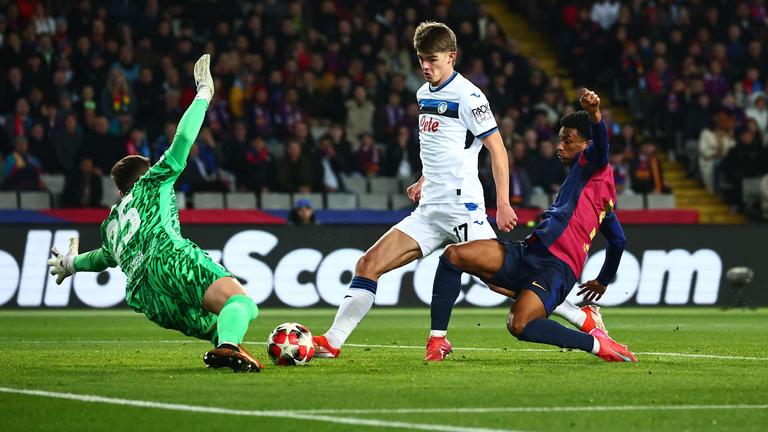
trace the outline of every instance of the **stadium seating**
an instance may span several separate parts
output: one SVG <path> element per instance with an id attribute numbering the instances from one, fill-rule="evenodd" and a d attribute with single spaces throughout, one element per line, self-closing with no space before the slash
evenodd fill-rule
<path id="1" fill-rule="evenodd" d="M 384 193 L 388 194 L 398 192 L 400 191 L 400 183 L 397 178 L 387 177 L 374 177 L 370 179 L 370 193 Z"/>
<path id="2" fill-rule="evenodd" d="M 330 193 L 326 195 L 327 203 L 326 208 L 330 210 L 348 210 L 357 208 L 357 194 L 339 193 Z"/>
<path id="3" fill-rule="evenodd" d="M 675 199 L 674 194 L 649 194 L 646 196 L 647 200 L 647 205 L 648 209 L 672 209 L 676 208 Z"/>
<path id="4" fill-rule="evenodd" d="M 291 208 L 291 199 L 290 194 L 286 193 L 277 193 L 267 192 L 261 194 L 260 201 L 260 207 L 265 210 L 282 210 Z"/>
<path id="5" fill-rule="evenodd" d="M 187 201 L 186 196 L 183 192 L 179 191 L 178 190 L 175 194 L 177 203 L 177 207 L 179 210 L 186 209 L 187 207 Z"/>
<path id="6" fill-rule="evenodd" d="M 347 190 L 354 193 L 361 194 L 368 192 L 368 183 L 367 178 L 359 176 L 342 176 L 342 179 Z"/>
<path id="7" fill-rule="evenodd" d="M 389 195 L 383 194 L 361 194 L 358 196 L 359 200 L 359 208 L 363 209 L 374 210 L 389 210 Z"/>
<path id="8" fill-rule="evenodd" d="M 13 191 L 0 191 L 0 209 L 18 209 L 18 200 L 17 193 Z"/>
<path id="9" fill-rule="evenodd" d="M 749 178 L 744 178 L 742 181 L 742 202 L 748 206 L 752 204 L 759 204 L 761 201 L 761 185 L 762 177 L 753 177 Z"/>
<path id="10" fill-rule="evenodd" d="M 109 176 L 102 176 L 102 183 L 103 193 L 102 197 L 101 204 L 106 207 L 110 207 L 116 203 L 120 199 L 119 194 L 119 190 L 115 184 Z"/>
<path id="11" fill-rule="evenodd" d="M 762 179 L 761 183 L 762 197 L 762 209 L 763 219 L 768 220 L 768 175 L 765 175 Z"/>
<path id="12" fill-rule="evenodd" d="M 323 209 L 323 195 L 319 193 L 308 193 L 310 194 L 302 193 L 294 193 L 292 199 L 292 205 L 291 207 L 295 206 L 297 202 L 301 199 L 307 199 L 311 202 L 314 209 Z"/>
<path id="13" fill-rule="evenodd" d="M 533 193 L 530 198 L 530 205 L 541 209 L 545 209 L 549 207 L 551 203 L 551 200 L 548 194 L 542 193 Z"/>
<path id="14" fill-rule="evenodd" d="M 66 180 L 64 175 L 60 174 L 42 174 L 41 179 L 46 186 L 49 191 L 56 197 L 62 193 L 64 189 Z"/>
<path id="15" fill-rule="evenodd" d="M 224 197 L 223 193 L 217 192 L 197 192 L 192 194 L 192 202 L 195 209 L 219 209 L 224 208 Z"/>
<path id="16" fill-rule="evenodd" d="M 255 209 L 258 207 L 257 204 L 256 194 L 251 192 L 230 192 L 225 195 L 226 201 L 226 207 L 230 209 Z"/>
<path id="17" fill-rule="evenodd" d="M 406 195 L 402 193 L 391 193 L 390 196 L 393 210 L 410 209 L 414 207 L 414 205 Z"/>
<path id="18" fill-rule="evenodd" d="M 645 206 L 644 201 L 644 195 L 639 195 L 623 194 L 616 197 L 617 198 L 616 208 L 622 210 L 643 210 Z"/>
<path id="19" fill-rule="evenodd" d="M 49 192 L 45 191 L 24 191 L 19 193 L 19 209 L 38 210 L 47 209 L 51 207 L 51 196 Z"/>

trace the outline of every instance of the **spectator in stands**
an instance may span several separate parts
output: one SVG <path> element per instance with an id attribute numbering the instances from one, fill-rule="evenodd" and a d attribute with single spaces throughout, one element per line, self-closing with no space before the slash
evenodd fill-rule
<path id="1" fill-rule="evenodd" d="M 209 172 L 214 174 L 217 180 L 223 184 L 227 190 L 233 191 L 235 188 L 235 177 L 232 171 L 229 171 L 223 168 L 222 163 L 224 156 L 220 143 L 216 140 L 210 128 L 205 126 L 201 130 L 198 136 L 198 141 L 200 152 L 200 156 Z"/>
<path id="2" fill-rule="evenodd" d="M 252 191 L 265 192 L 269 190 L 269 179 L 271 174 L 273 161 L 264 138 L 258 136 L 250 140 L 249 146 L 245 149 L 245 157 L 238 175 L 238 182 L 240 186 Z"/>
<path id="3" fill-rule="evenodd" d="M 632 187 L 635 192 L 640 194 L 653 193 L 666 193 L 670 190 L 665 186 L 661 162 L 656 153 L 656 147 L 654 143 L 646 142 L 641 146 L 639 151 L 631 163 L 632 183 Z"/>
<path id="4" fill-rule="evenodd" d="M 621 129 L 621 133 L 613 138 L 611 142 L 611 152 L 625 153 L 627 157 L 632 158 L 638 151 L 640 146 L 633 124 L 626 124 Z"/>
<path id="5" fill-rule="evenodd" d="M 362 133 L 367 132 L 373 132 L 373 119 L 375 111 L 375 105 L 368 99 L 364 86 L 357 86 L 354 90 L 353 98 L 346 101 L 345 106 L 347 112 L 346 133 L 348 137 L 355 137 L 358 143 Z"/>
<path id="6" fill-rule="evenodd" d="M 49 139 L 42 124 L 38 122 L 36 122 L 29 131 L 28 138 L 28 152 L 36 157 L 40 164 L 43 172 L 60 172 L 58 161 L 56 160 L 54 152 L 50 151 L 51 147 L 51 144 Z"/>
<path id="7" fill-rule="evenodd" d="M 285 93 L 284 99 L 279 103 L 278 103 L 275 115 L 275 124 L 281 129 L 283 134 L 290 134 L 295 133 L 295 126 L 300 123 L 305 123 L 308 119 L 306 112 L 299 104 L 299 99 L 297 90 L 293 88 L 289 88 Z"/>
<path id="8" fill-rule="evenodd" d="M 129 84 L 133 84 L 139 77 L 140 67 L 134 60 L 134 52 L 131 45 L 125 45 L 120 48 L 119 60 L 112 64 L 112 71 L 116 70 L 120 72 L 123 77 Z"/>
<path id="9" fill-rule="evenodd" d="M 631 177 L 631 170 L 626 161 L 626 154 L 622 152 L 612 152 L 609 158 L 609 161 L 613 169 L 614 175 L 614 182 L 617 194 L 632 193 L 631 184 L 632 186 Z"/>
<path id="10" fill-rule="evenodd" d="M 22 99 L 27 94 L 28 90 L 27 86 L 24 85 L 21 68 L 11 63 L 6 63 L 11 65 L 8 71 L 7 80 L 0 89 L 0 112 L 4 113 L 13 109 L 18 100 Z"/>
<path id="11" fill-rule="evenodd" d="M 158 123 L 158 117 L 156 111 L 161 101 L 160 94 L 160 90 L 155 79 L 155 74 L 152 68 L 144 66 L 140 69 L 139 78 L 133 84 L 134 92 L 136 100 L 135 109 L 136 123 L 147 128 L 148 136 L 154 136 L 160 131 L 161 123 Z"/>
<path id="12" fill-rule="evenodd" d="M 311 134 L 309 126 L 306 122 L 300 122 L 295 124 L 293 131 L 293 139 L 300 143 L 305 154 L 311 155 L 317 150 L 315 140 Z"/>
<path id="13" fill-rule="evenodd" d="M 530 196 L 532 192 L 531 182 L 525 169 L 517 165 L 514 155 L 510 155 L 509 157 L 510 169 L 509 167 L 510 177 L 509 187 L 510 189 L 510 204 L 515 207 L 530 207 Z"/>
<path id="14" fill-rule="evenodd" d="M 97 116 L 94 122 L 94 127 L 85 134 L 83 145 L 83 151 L 85 155 L 92 158 L 97 168 L 103 172 L 110 172 L 111 168 L 115 162 L 124 156 L 125 152 L 123 144 L 116 136 L 109 134 L 109 122 L 105 116 Z"/>
<path id="15" fill-rule="evenodd" d="M 311 192 L 314 178 L 311 161 L 303 153 L 300 143 L 294 140 L 289 140 L 286 145 L 286 149 L 283 158 L 278 162 L 276 171 L 276 190 L 283 192 L 293 192 L 307 193 Z"/>
<path id="16" fill-rule="evenodd" d="M 177 121 L 170 120 L 165 122 L 164 133 L 156 138 L 152 146 L 152 154 L 151 161 L 157 161 L 170 146 L 176 133 Z"/>
<path id="17" fill-rule="evenodd" d="M 326 135 L 320 138 L 319 144 L 317 162 L 314 172 L 318 179 L 314 182 L 318 185 L 315 189 L 327 192 L 336 192 L 345 190 L 342 173 L 348 171 L 345 160 L 339 156 L 330 136 Z"/>
<path id="18" fill-rule="evenodd" d="M 746 128 L 740 132 L 736 146 L 730 149 L 723 159 L 720 168 L 723 180 L 722 184 L 724 194 L 728 203 L 738 209 L 742 202 L 742 182 L 744 178 L 755 177 L 768 173 L 768 154 L 760 139 L 753 130 Z"/>
<path id="19" fill-rule="evenodd" d="M 210 154 L 201 151 L 201 144 L 197 143 L 191 147 L 186 166 L 179 179 L 180 189 L 186 193 L 203 192 L 223 192 L 228 189 L 220 179 L 216 164 L 211 162 Z"/>
<path id="20" fill-rule="evenodd" d="M 376 113 L 375 132 L 377 139 L 381 141 L 389 141 L 394 138 L 398 127 L 405 124 L 406 115 L 404 107 L 401 104 L 400 95 L 395 92 L 391 92 L 388 97 L 388 103 L 378 109 Z"/>
<path id="21" fill-rule="evenodd" d="M 378 175 L 381 167 L 380 162 L 381 160 L 378 147 L 374 141 L 373 135 L 369 132 L 360 133 L 359 142 L 359 147 L 356 154 L 357 166 L 357 171 L 364 176 L 371 177 Z"/>
<path id="22" fill-rule="evenodd" d="M 714 193 L 718 190 L 717 175 L 719 164 L 721 160 L 735 144 L 733 125 L 734 121 L 725 111 L 721 111 L 716 114 L 714 121 L 714 128 L 705 128 L 701 133 L 699 140 L 699 168 L 702 180 L 707 189 L 710 193 Z"/>
<path id="23" fill-rule="evenodd" d="M 266 88 L 260 88 L 256 93 L 255 102 L 251 111 L 250 120 L 251 127 L 254 131 L 256 133 L 264 137 L 268 137 L 273 135 L 274 121 L 274 114 L 269 106 L 268 95 Z"/>
<path id="24" fill-rule="evenodd" d="M 747 108 L 745 113 L 746 117 L 755 121 L 761 138 L 764 140 L 768 137 L 768 110 L 766 106 L 766 96 L 764 92 L 760 91 L 752 94 L 750 98 L 750 106 Z"/>
<path id="25" fill-rule="evenodd" d="M 600 26 L 604 30 L 610 29 L 618 19 L 620 4 L 615 0 L 600 0 L 593 3 L 590 13 L 590 17 L 592 21 Z"/>
<path id="26" fill-rule="evenodd" d="M 92 159 L 86 157 L 80 160 L 79 169 L 72 172 L 67 175 L 61 201 L 63 207 L 100 207 L 103 194 L 101 177 L 95 167 L 93 163 Z"/>
<path id="27" fill-rule="evenodd" d="M 3 189 L 8 190 L 30 191 L 37 190 L 44 190 L 45 186 L 41 179 L 42 168 L 40 163 L 35 157 L 28 153 L 28 140 L 24 135 L 19 135 L 14 138 L 14 149 L 12 153 L 7 156 L 3 168 L 3 176 L 4 178 Z"/>
<path id="28" fill-rule="evenodd" d="M 143 130 L 138 128 L 133 128 L 128 135 L 125 145 L 125 152 L 129 155 L 140 155 L 150 159 L 151 155 L 151 147 Z"/>
<path id="29" fill-rule="evenodd" d="M 352 151 L 352 143 L 347 139 L 345 129 L 338 123 L 332 123 L 328 131 L 328 135 L 332 141 L 336 153 L 341 159 L 345 161 L 345 165 L 347 168 L 347 174 L 355 165 Z"/>
<path id="30" fill-rule="evenodd" d="M 26 136 L 33 124 L 33 119 L 30 115 L 30 107 L 28 101 L 24 98 L 20 98 L 15 105 L 15 113 L 6 115 L 5 124 L 6 132 L 9 138 L 9 142 L 14 142 L 15 137 L 20 136 Z"/>
<path id="31" fill-rule="evenodd" d="M 77 162 L 77 158 L 80 152 L 83 141 L 83 134 L 77 123 L 77 117 L 73 112 L 66 115 L 64 122 L 64 129 L 56 132 L 52 135 L 51 140 L 54 155 L 60 166 L 62 171 L 66 174 L 74 172 Z"/>
<path id="32" fill-rule="evenodd" d="M 292 225 L 301 226 L 309 226 L 317 224 L 311 201 L 306 198 L 301 198 L 296 202 L 296 206 L 292 209 L 289 215 L 289 221 Z"/>
<path id="33" fill-rule="evenodd" d="M 544 140 L 539 143 L 539 155 L 531 161 L 530 169 L 527 172 L 533 186 L 539 193 L 554 194 L 558 192 L 561 184 L 564 180 L 566 176 L 565 168 L 555 153 L 555 145 L 549 140 Z"/>
<path id="34" fill-rule="evenodd" d="M 419 176 L 421 169 L 421 161 L 419 155 L 419 150 L 413 134 L 407 127 L 402 126 L 397 129 L 397 135 L 393 142 L 387 147 L 387 160 L 385 167 L 384 175 L 395 177 L 409 181 Z"/>

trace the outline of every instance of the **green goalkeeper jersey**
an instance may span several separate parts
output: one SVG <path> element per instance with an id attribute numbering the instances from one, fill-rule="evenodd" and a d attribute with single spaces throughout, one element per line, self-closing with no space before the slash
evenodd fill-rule
<path id="1" fill-rule="evenodd" d="M 101 235 L 102 243 L 100 248 L 80 255 L 75 259 L 74 266 L 76 271 L 101 271 L 108 267 L 119 265 L 127 277 L 127 292 L 131 292 L 134 285 L 146 273 L 149 266 L 155 265 L 162 266 L 164 261 L 163 257 L 173 252 L 196 247 L 193 243 L 181 236 L 176 198 L 173 185 L 185 167 L 188 154 L 202 124 L 207 105 L 205 100 L 196 99 L 187 111 L 178 126 L 176 135 L 171 146 L 165 153 L 134 185 L 117 204 L 112 207 L 108 216 L 101 226 Z"/>

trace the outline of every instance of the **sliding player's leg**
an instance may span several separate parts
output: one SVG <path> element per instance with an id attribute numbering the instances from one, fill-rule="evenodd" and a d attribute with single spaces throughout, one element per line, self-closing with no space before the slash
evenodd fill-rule
<path id="1" fill-rule="evenodd" d="M 465 243 L 450 245 L 446 248 L 440 259 L 434 280 L 431 307 L 431 335 L 427 343 L 425 360 L 432 361 L 441 361 L 453 350 L 445 338 L 453 306 L 459 294 L 461 285 L 461 276 L 463 272 L 474 275 L 487 282 L 501 270 L 504 261 L 505 253 L 504 246 L 496 240 L 478 240 Z"/>
<path id="2" fill-rule="evenodd" d="M 574 348 L 597 355 L 607 361 L 637 361 L 626 347 L 615 342 L 599 329 L 592 330 L 590 334 L 567 328 L 555 321 L 548 318 L 556 306 L 562 302 L 575 283 L 575 279 L 566 264 L 546 253 L 538 253 L 530 247 L 524 258 L 522 276 L 524 281 L 517 299 L 513 307 L 513 318 L 508 323 L 508 330 L 520 340 L 554 345 L 563 348 Z"/>
<path id="3" fill-rule="evenodd" d="M 392 228 L 379 239 L 358 261 L 355 268 L 355 274 L 345 295 L 341 302 L 331 328 L 323 335 L 312 338 L 316 348 L 316 356 L 323 358 L 335 358 L 339 356 L 341 347 L 350 335 L 372 307 L 374 303 L 378 280 L 384 273 L 407 264 L 421 257 L 421 248 L 414 238 L 396 228 Z"/>
<path id="4" fill-rule="evenodd" d="M 599 307 L 591 304 L 583 306 L 580 308 L 566 299 L 562 304 L 555 308 L 552 314 L 563 318 L 582 332 L 589 333 L 595 329 L 601 330 L 607 334 L 608 332 L 603 322 Z M 513 310 L 514 308 L 514 296 L 505 292 L 500 292 L 497 286 L 495 291 L 507 296 L 513 298 L 507 318 L 508 323 L 512 321 L 514 316 Z"/>
<path id="5" fill-rule="evenodd" d="M 186 335 L 212 341 L 217 347 L 230 350 L 216 354 L 216 358 L 204 358 L 206 365 L 218 367 L 225 366 L 238 371 L 259 371 L 263 366 L 237 345 L 241 343 L 250 321 L 255 318 L 258 310 L 241 285 L 226 269 L 211 260 L 205 252 L 190 241 L 185 245 L 162 251 L 144 261 L 148 263 L 137 289 L 131 290 L 126 297 L 127 303 L 136 310 L 143 313 L 152 321 L 163 327 L 180 331 Z M 220 346 L 223 340 L 234 346 Z"/>
<path id="6" fill-rule="evenodd" d="M 595 305 L 585 305 L 580 308 L 566 299 L 553 310 L 552 314 L 562 317 L 582 332 L 588 333 L 596 328 L 601 330 L 607 332 L 603 322 L 599 307 Z"/>
<path id="7" fill-rule="evenodd" d="M 218 316 L 216 331 L 216 347 L 204 355 L 204 361 L 207 366 L 214 367 L 229 367 L 236 371 L 258 372 L 264 366 L 245 350 L 241 345 L 250 323 L 258 314 L 258 308 L 239 282 L 231 276 L 218 277 L 208 288 L 203 296 L 202 303 L 204 309 Z"/>

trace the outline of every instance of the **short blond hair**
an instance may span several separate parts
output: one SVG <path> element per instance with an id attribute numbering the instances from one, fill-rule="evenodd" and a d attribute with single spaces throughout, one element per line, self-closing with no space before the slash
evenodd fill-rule
<path id="1" fill-rule="evenodd" d="M 430 54 L 441 52 L 457 52 L 457 42 L 455 34 L 446 24 L 432 21 L 427 21 L 419 24 L 414 33 L 413 44 L 416 51 L 421 53 Z"/>

